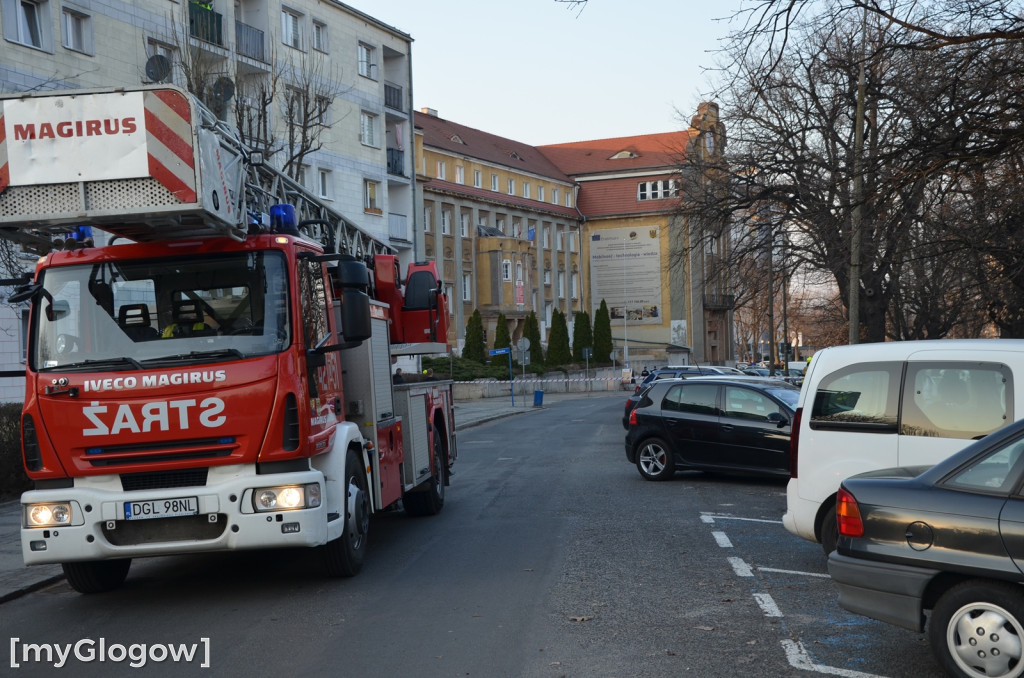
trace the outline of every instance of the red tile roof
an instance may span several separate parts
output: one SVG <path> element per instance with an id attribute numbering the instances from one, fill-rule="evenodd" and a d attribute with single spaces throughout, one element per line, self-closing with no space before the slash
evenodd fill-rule
<path id="1" fill-rule="evenodd" d="M 677 167 L 685 161 L 685 152 L 690 136 L 689 130 L 672 132 L 540 146 L 536 148 L 562 171 L 571 176 L 581 177 L 585 175 Z M 611 158 L 625 152 L 633 157 Z"/>
<path id="2" fill-rule="evenodd" d="M 478 130 L 431 115 L 416 111 L 414 115 L 416 127 L 422 129 L 424 145 L 506 167 L 515 171 L 532 173 L 558 181 L 573 183 L 571 179 L 535 147 Z"/>
<path id="3" fill-rule="evenodd" d="M 639 179 L 627 177 L 594 181 L 582 182 L 578 198 L 579 209 L 589 219 L 608 217 L 671 212 L 678 208 L 679 201 L 675 198 L 639 201 L 637 197 Z M 666 174 L 661 176 L 644 177 L 645 182 L 663 179 L 669 179 L 672 175 Z"/>

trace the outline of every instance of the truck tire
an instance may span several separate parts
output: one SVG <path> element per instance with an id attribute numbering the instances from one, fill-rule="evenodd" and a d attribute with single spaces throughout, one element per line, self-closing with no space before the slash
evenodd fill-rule
<path id="1" fill-rule="evenodd" d="M 121 586 L 126 579 L 131 563 L 131 559 L 63 563 L 62 568 L 66 578 L 71 587 L 80 593 L 86 594 L 99 593 L 115 589 Z"/>
<path id="2" fill-rule="evenodd" d="M 433 447 L 433 471 L 431 479 L 423 484 L 424 488 L 404 495 L 403 503 L 406 513 L 415 516 L 426 516 L 438 514 L 444 506 L 445 494 L 445 472 L 447 465 L 445 454 L 436 431 L 435 431 Z"/>
<path id="3" fill-rule="evenodd" d="M 344 505 L 344 529 L 342 535 L 322 547 L 328 574 L 333 577 L 350 577 L 356 575 L 362 567 L 366 550 L 370 517 L 370 500 L 363 466 L 355 452 L 350 450 L 346 455 L 345 478 L 346 495 Z"/>

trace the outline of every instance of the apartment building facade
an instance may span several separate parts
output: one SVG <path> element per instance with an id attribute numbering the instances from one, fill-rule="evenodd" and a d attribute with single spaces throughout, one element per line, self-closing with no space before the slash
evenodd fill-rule
<path id="1" fill-rule="evenodd" d="M 576 207 L 575 183 L 533 147 L 446 120 L 430 109 L 415 112 L 418 181 L 422 203 L 422 258 L 436 261 L 447 286 L 452 313 L 450 344 L 462 351 L 466 322 L 475 308 L 481 311 L 488 346 L 492 345 L 499 315 L 504 315 L 513 341 L 522 336 L 524 322 L 531 312 L 536 313 L 544 340 L 555 308 L 570 318 L 583 308 L 579 231 L 581 216 Z"/>
<path id="2" fill-rule="evenodd" d="M 233 126 L 244 119 L 243 139 L 251 146 L 273 151 L 268 161 L 292 174 L 307 189 L 330 203 L 351 222 L 397 249 L 403 264 L 415 259 L 413 139 L 411 93 L 411 37 L 344 3 L 325 0 L 0 0 L 0 90 L 6 93 L 40 90 L 117 87 L 169 82 L 189 89 L 220 117 Z M 24 350 L 22 333 L 15 330 L 26 322 L 27 308 L 0 306 L 0 326 L 9 330 L 0 337 L 0 370 L 19 370 Z M 304 129 L 316 135 L 289 172 L 289 132 Z M 23 381 L 4 379 L 0 381 L 0 401 L 21 398 Z"/>

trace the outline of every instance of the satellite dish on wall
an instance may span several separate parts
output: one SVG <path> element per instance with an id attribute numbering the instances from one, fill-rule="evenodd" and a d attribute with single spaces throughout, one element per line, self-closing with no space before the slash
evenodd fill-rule
<path id="1" fill-rule="evenodd" d="M 230 101 L 233 96 L 235 91 L 235 87 L 231 79 L 227 77 L 219 77 L 212 87 L 213 96 L 219 104 L 223 105 Z"/>
<path id="2" fill-rule="evenodd" d="M 171 62 L 166 56 L 158 54 L 152 56 L 146 61 L 145 68 L 145 73 L 148 79 L 152 82 L 165 82 L 171 74 Z"/>

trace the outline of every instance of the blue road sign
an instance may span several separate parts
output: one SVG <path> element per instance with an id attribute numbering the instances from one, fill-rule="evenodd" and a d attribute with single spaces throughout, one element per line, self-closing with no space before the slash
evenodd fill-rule
<path id="1" fill-rule="evenodd" d="M 510 350 L 509 346 L 504 348 L 496 349 L 489 351 L 489 355 L 493 356 L 497 355 L 510 354 Z"/>

